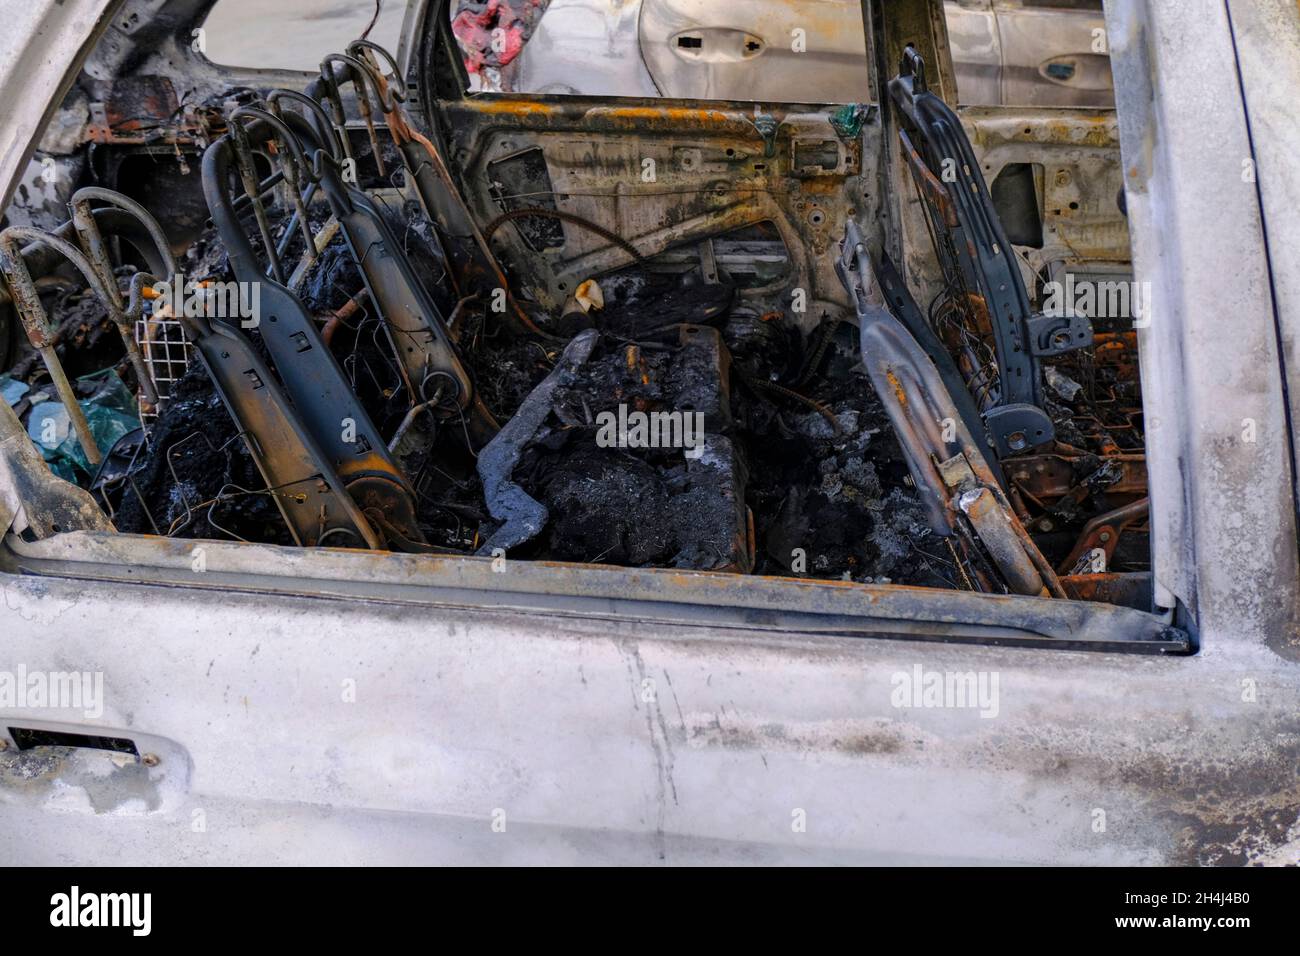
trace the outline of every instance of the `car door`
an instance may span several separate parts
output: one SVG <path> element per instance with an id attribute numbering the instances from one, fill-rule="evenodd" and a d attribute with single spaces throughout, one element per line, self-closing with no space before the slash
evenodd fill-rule
<path id="1" fill-rule="evenodd" d="M 1051 106 L 1106 107 L 1113 105 L 1114 97 L 1101 0 L 1000 0 L 995 7 L 1002 58 L 1002 103 L 1011 106 Z"/>
<path id="2" fill-rule="evenodd" d="M 667 97 L 818 102 L 865 102 L 871 99 L 868 73 L 845 68 L 865 60 L 865 41 L 859 0 L 795 0 L 777 4 L 762 0 L 738 0 L 724 4 L 706 0 L 643 0 L 639 29 L 641 54 L 661 94 Z"/>

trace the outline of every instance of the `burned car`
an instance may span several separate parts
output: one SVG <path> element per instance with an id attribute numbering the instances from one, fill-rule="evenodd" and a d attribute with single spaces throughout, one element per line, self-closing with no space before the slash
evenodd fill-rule
<path id="1" fill-rule="evenodd" d="M 436 140 L 420 131 L 398 62 L 379 44 L 363 39 L 322 55 L 320 75 L 303 89 L 215 87 L 182 106 L 168 76 L 121 77 L 93 95 L 95 154 L 121 188 L 146 175 L 151 195 L 86 184 L 66 197 L 77 215 L 60 224 L 39 215 L 0 236 L 17 361 L 8 378 L 18 414 L 57 472 L 88 490 L 119 532 L 716 571 L 1066 596 L 1077 575 L 1110 574 L 1105 592 L 1149 603 L 1143 430 L 1134 324 L 1144 313 L 1126 278 L 1089 279 L 1095 258 L 1064 257 L 1078 220 L 1090 219 L 1116 260 L 1125 255 L 1117 157 L 1096 149 L 1084 174 L 1092 211 L 1046 225 L 1058 234 L 1046 250 L 1032 165 L 1014 164 L 986 182 L 956 115 L 928 88 L 923 57 L 908 47 L 885 102 L 719 117 L 687 142 L 677 132 L 706 122 L 698 116 L 623 115 L 546 102 L 507 116 L 478 98 L 426 103 L 447 125 Z M 933 236 L 943 287 L 918 302 L 880 236 L 862 233 L 882 204 L 873 155 L 882 106 L 902 118 L 898 135 Z M 1002 225 L 998 203 L 1035 260 L 1026 268 Z M 72 182 L 77 155 L 40 166 Z M 462 7 L 449 22 L 462 33 L 469 13 Z"/>
<path id="2" fill-rule="evenodd" d="M 847 3 L 863 42 L 805 62 L 828 31 L 799 26 L 816 5 L 779 3 L 744 29 L 710 21 L 710 43 L 727 30 L 758 80 L 745 98 L 713 97 L 732 63 L 697 55 L 672 95 L 609 96 L 491 91 L 478 74 L 507 66 L 548 23 L 546 3 L 412 3 L 393 48 L 360 31 L 319 54 L 315 72 L 218 65 L 205 55 L 211 0 L 82 1 L 104 14 L 61 76 L 58 97 L 32 114 L 0 236 L 4 569 L 11 609 L 42 616 L 60 586 L 99 588 L 133 622 L 116 657 L 85 622 L 78 642 L 113 675 L 107 732 L 17 706 L 0 772 L 0 794 L 31 813 L 81 797 L 8 787 L 41 750 L 75 764 L 140 756 L 144 782 L 109 784 L 85 799 L 145 817 L 190 813 L 197 799 L 299 801 L 304 809 L 330 791 L 352 808 L 471 815 L 509 806 L 532 826 L 578 827 L 543 792 L 527 751 L 526 667 L 587 676 L 583 647 L 611 639 L 591 660 L 606 709 L 631 681 L 633 710 L 597 733 L 574 704 L 551 704 L 549 754 L 570 769 L 559 793 L 592 788 L 586 747 L 618 752 L 620 728 L 639 736 L 655 764 L 644 792 L 589 796 L 598 824 L 636 835 L 609 855 L 691 858 L 712 838 L 763 845 L 775 860 L 800 846 L 762 828 L 733 833 L 681 793 L 719 771 L 757 803 L 789 801 L 733 764 L 739 753 L 815 754 L 829 775 L 888 773 L 898 782 L 969 771 L 976 800 L 998 800 L 983 751 L 1034 792 L 1109 794 L 1144 823 L 1093 847 L 1061 823 L 951 850 L 953 857 L 1116 860 L 1270 858 L 1295 838 L 1295 782 L 1271 776 L 1295 749 L 1295 495 L 1286 283 L 1258 272 L 1277 236 L 1257 237 L 1227 344 L 1204 338 L 1226 286 L 1196 300 L 1158 243 L 1183 241 L 1193 154 L 1177 94 L 1168 114 L 1142 113 L 1151 57 L 1167 70 L 1166 34 L 1189 43 L 1174 3 L 1106 10 L 1119 107 L 960 107 L 941 2 Z M 199 657 L 244 704 L 214 704 L 228 726 L 266 728 L 237 746 L 256 765 L 272 744 L 301 752 L 309 783 L 267 777 L 244 793 L 213 784 L 222 762 L 171 702 L 149 724 L 142 633 L 162 634 L 167 686 L 204 695 Z M 998 750 L 961 720 L 962 705 L 918 717 L 887 688 L 880 703 L 853 702 L 855 682 L 911 672 L 993 670 L 1024 693 Z M 1225 620 L 1245 633 L 1232 675 L 1272 684 L 1272 699 L 1190 742 L 1163 772 L 1137 775 L 1185 716 L 1170 701 L 1229 679 L 1202 667 Z M 405 682 L 354 722 L 318 701 L 287 717 L 307 687 L 374 681 L 373 666 L 460 676 L 446 697 Z M 1257 141 L 1246 165 L 1224 144 L 1213 155 L 1240 173 L 1233 215 L 1256 230 L 1286 168 Z M 826 807 L 825 853 L 906 855 Z M 1128 722 L 1105 689 L 1109 680 L 1149 684 L 1144 721 Z M 382 738 L 370 755 L 342 757 L 308 726 L 321 719 L 345 739 Z M 1253 762 L 1207 809 L 1194 794 L 1231 759 Z M 709 688 L 718 666 L 749 701 L 732 715 Z M 416 714 L 430 704 L 465 736 L 423 735 Z M 507 786 L 478 754 L 485 745 L 527 780 Z M 14 660 L 39 659 L 35 636 L 20 624 Z M 435 646 L 416 640 L 422 619 L 448 631 Z M 689 61 L 698 24 L 671 33 Z M 274 673 L 241 666 L 273 645 Z M 1087 756 L 1066 727 L 1096 726 Z M 1267 725 L 1265 751 L 1232 745 Z M 809 88 L 843 90 L 838 102 L 805 101 Z M 648 665 L 643 645 L 683 659 Z M 916 824 L 932 836 L 960 822 Z"/>

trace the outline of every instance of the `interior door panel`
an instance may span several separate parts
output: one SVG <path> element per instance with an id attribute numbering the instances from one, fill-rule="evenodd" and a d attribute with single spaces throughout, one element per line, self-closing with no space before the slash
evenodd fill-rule
<path id="1" fill-rule="evenodd" d="M 690 105 L 576 98 L 561 100 L 504 96 L 443 102 L 450 137 L 449 150 L 470 203 L 486 222 L 513 208 L 551 208 L 599 226 L 629 243 L 642 258 L 697 245 L 703 240 L 752 225 L 771 223 L 782 239 L 792 263 L 786 291 L 793 306 L 798 288 L 807 309 L 793 308 L 795 322 L 812 325 L 822 318 L 814 304 L 836 309 L 848 304 L 833 270 L 833 251 L 850 214 L 875 215 L 876 191 L 862 173 L 863 141 L 877 136 L 874 109 L 861 109 L 856 122 L 846 128 L 843 107 L 782 107 L 764 115 L 737 104 Z M 636 262 L 631 251 L 593 230 L 564 221 L 557 236 L 553 228 L 539 256 L 536 237 L 515 221 L 494 231 L 498 252 L 535 302 L 553 313 L 582 282 Z M 545 162 L 545 178 L 518 191 L 520 181 L 501 182 L 498 163 L 537 150 Z"/>

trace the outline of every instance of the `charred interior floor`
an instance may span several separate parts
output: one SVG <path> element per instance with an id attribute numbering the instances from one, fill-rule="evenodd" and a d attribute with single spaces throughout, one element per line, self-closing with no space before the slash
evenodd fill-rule
<path id="1" fill-rule="evenodd" d="M 978 232 L 928 168 L 921 100 L 917 63 L 898 102 L 917 177 L 896 187 L 925 198 L 943 289 L 919 302 L 887 279 L 894 267 L 874 242 L 851 243 L 855 188 L 876 180 L 861 128 L 882 125 L 877 106 L 828 109 L 830 139 L 751 124 L 748 176 L 785 162 L 782 183 L 821 167 L 796 183 L 806 234 L 777 226 L 771 213 L 744 213 L 702 235 L 669 217 L 621 234 L 618 199 L 565 192 L 577 152 L 611 169 L 617 123 L 597 146 L 518 135 L 477 164 L 461 162 L 472 141 L 454 127 L 426 140 L 413 102 L 402 104 L 387 57 L 363 44 L 334 59 L 306 92 L 319 106 L 265 89 L 226 89 L 185 107 L 157 78 L 73 91 L 110 110 L 57 160 L 75 187 L 106 187 L 139 201 L 166 234 L 162 249 L 128 205 L 94 190 L 71 197 L 87 210 L 80 223 L 40 211 L 25 193 L 6 219 L 4 334 L 4 394 L 55 473 L 91 491 L 118 531 L 151 535 L 704 570 L 1076 597 L 1143 605 L 1148 556 L 1143 431 L 1132 318 L 1054 325 L 1041 348 L 1024 341 L 1004 354 L 998 325 L 1007 321 L 953 239 Z M 898 431 L 909 395 L 872 377 L 867 300 L 854 292 L 854 268 L 875 273 L 889 309 L 869 321 L 922 321 L 947 359 L 926 348 L 944 383 L 964 390 L 954 421 L 978 436 L 965 477 L 953 475 L 948 453 L 927 460 L 944 474 L 945 520 Z M 1041 553 L 1037 582 L 1025 586 L 999 562 L 1000 532 L 977 517 L 979 480 Z M 669 162 L 718 166 L 706 190 L 717 209 L 748 180 L 727 178 L 736 152 L 685 132 L 662 138 Z M 1055 277 L 1011 263 L 1040 311 Z M 84 422 L 62 405 L 55 365 L 68 377 Z M 844 267 L 834 296 L 815 285 L 837 260 Z M 37 231 L 82 251 L 89 274 Z M 1009 408 L 1020 417 L 997 436 L 988 424 Z M 1008 394 L 1021 374 L 1035 378 L 1022 400 Z M 348 114 L 346 139 L 330 139 L 342 110 Z M 1038 335 L 1039 311 L 1017 318 Z M 1033 353 L 1027 373 L 1008 363 Z M 483 216 L 476 189 L 496 211 Z M 1010 243 L 989 243 L 1006 260 Z"/>

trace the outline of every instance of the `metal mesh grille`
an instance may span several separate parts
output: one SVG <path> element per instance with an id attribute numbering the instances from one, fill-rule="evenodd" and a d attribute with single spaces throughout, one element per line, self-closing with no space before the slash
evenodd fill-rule
<path id="1" fill-rule="evenodd" d="M 171 318 L 151 318 L 136 320 L 135 336 L 143 355 L 146 367 L 155 385 L 159 398 L 159 407 L 169 400 L 173 386 L 184 374 L 192 358 L 192 346 L 185 337 L 181 322 Z M 146 429 L 157 419 L 158 408 L 150 412 L 141 412 L 141 420 Z"/>

